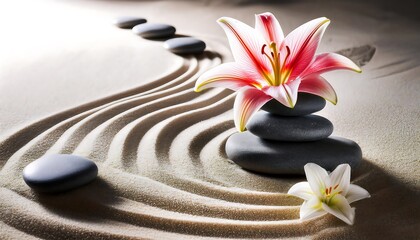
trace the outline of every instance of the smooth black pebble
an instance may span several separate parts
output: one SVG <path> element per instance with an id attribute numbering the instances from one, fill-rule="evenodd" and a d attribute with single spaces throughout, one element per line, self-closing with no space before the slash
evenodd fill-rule
<path id="1" fill-rule="evenodd" d="M 174 35 L 176 30 L 173 26 L 165 24 L 155 23 L 143 23 L 145 24 L 136 25 L 132 30 L 135 34 L 139 35 L 145 38 L 163 38 L 170 37 Z"/>
<path id="2" fill-rule="evenodd" d="M 36 191 L 41 192 L 47 192 L 52 193 L 65 191 L 79 187 L 88 183 L 95 179 L 98 173 L 98 168 L 94 162 L 85 158 L 79 156 L 66 154 L 53 154 L 51 155 L 46 155 L 34 161 L 25 167 L 23 171 L 23 178 L 27 185 Z"/>
<path id="3" fill-rule="evenodd" d="M 167 49 L 172 52 L 176 54 L 199 54 L 203 52 L 205 50 L 206 46 L 205 42 L 199 39 L 192 37 L 178 37 L 180 38 L 175 38 L 165 41 L 164 46 Z"/>
<path id="4" fill-rule="evenodd" d="M 336 137 L 330 137 L 322 140 L 310 142 L 285 142 L 265 140 L 258 137 L 247 131 L 242 133 L 236 133 L 229 137 L 226 144 L 227 157 L 243 168 L 251 171 L 268 174 L 304 175 L 304 165 L 308 163 L 315 163 L 329 171 L 333 170 L 340 164 L 346 163 L 355 168 L 362 161 L 362 152 L 360 147 L 354 142 L 347 139 Z"/>
<path id="5" fill-rule="evenodd" d="M 301 116 L 313 113 L 321 110 L 325 107 L 326 103 L 325 99 L 318 96 L 312 94 L 299 92 L 297 101 L 293 109 L 285 106 L 281 103 L 274 99 L 271 100 L 264 105 L 261 109 L 271 113 L 283 116 Z"/>
<path id="6" fill-rule="evenodd" d="M 125 16 L 121 17 L 115 18 L 113 24 L 120 28 L 126 29 L 130 29 L 137 25 L 142 24 L 147 22 L 147 20 L 143 18 L 134 17 L 129 16 Z"/>
<path id="7" fill-rule="evenodd" d="M 310 115 L 295 117 L 285 117 L 276 115 L 263 111 L 259 111 L 251 118 L 246 127 L 250 132 L 259 137 L 265 139 L 281 141 L 291 141 L 295 142 L 312 141 L 320 140 L 326 138 L 332 134 L 333 130 L 333 124 L 327 119 L 323 117 L 315 115 Z"/>

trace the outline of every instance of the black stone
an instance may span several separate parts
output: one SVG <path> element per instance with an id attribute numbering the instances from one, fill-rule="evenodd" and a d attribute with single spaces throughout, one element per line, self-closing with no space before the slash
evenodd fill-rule
<path id="1" fill-rule="evenodd" d="M 53 154 L 44 156 L 34 161 L 25 167 L 23 171 L 23 178 L 27 185 L 36 191 L 41 192 L 61 192 L 76 188 L 86 184 L 95 179 L 98 173 L 98 169 L 95 163 L 92 161 L 76 155 L 60 154 Z"/>
<path id="2" fill-rule="evenodd" d="M 143 23 L 145 24 L 136 25 L 132 30 L 135 34 L 139 35 L 145 38 L 163 38 L 170 37 L 174 35 L 176 30 L 173 26 L 165 24 L 155 23 Z"/>
<path id="3" fill-rule="evenodd" d="M 178 37 L 180 38 L 175 38 L 165 41 L 164 46 L 165 48 L 174 53 L 179 54 L 199 54 L 203 52 L 205 50 L 206 46 L 205 42 L 196 38 L 192 37 Z"/>
<path id="4" fill-rule="evenodd" d="M 321 110 L 325 107 L 326 103 L 325 99 L 318 96 L 312 94 L 299 92 L 297 101 L 293 109 L 285 106 L 279 102 L 277 100 L 273 99 L 266 103 L 262 108 L 264 110 L 278 115 L 285 116 L 301 116 L 316 112 Z"/>
<path id="5" fill-rule="evenodd" d="M 249 132 L 236 133 L 229 137 L 226 144 L 227 157 L 243 168 L 256 172 L 270 174 L 304 174 L 304 165 L 308 163 L 315 163 L 329 171 L 334 170 L 339 164 L 348 163 L 351 167 L 355 167 L 362 161 L 362 153 L 360 147 L 354 142 L 347 139 L 336 137 L 331 137 L 318 141 L 297 143 L 295 142 L 284 142 L 265 140 L 257 137 Z"/>
<path id="6" fill-rule="evenodd" d="M 114 20 L 113 24 L 120 28 L 126 29 L 130 29 L 137 25 L 142 24 L 147 22 L 147 20 L 143 18 L 133 17 L 127 16 L 123 16 L 125 17 L 119 17 L 115 19 Z"/>
<path id="7" fill-rule="evenodd" d="M 247 125 L 247 129 L 253 134 L 265 139 L 281 141 L 313 141 L 326 138 L 332 134 L 333 130 L 333 124 L 327 119 L 323 117 L 315 115 L 310 115 L 295 117 L 284 117 L 276 115 L 263 111 L 259 111 L 251 118 Z"/>

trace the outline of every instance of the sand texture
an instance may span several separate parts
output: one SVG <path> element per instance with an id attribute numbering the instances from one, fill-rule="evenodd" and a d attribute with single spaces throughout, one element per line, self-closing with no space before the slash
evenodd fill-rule
<path id="1" fill-rule="evenodd" d="M 329 239 L 418 239 L 420 226 L 420 160 L 420 35 L 417 18 L 407 9 L 381 8 L 364 2 L 288 1 L 281 3 L 246 3 L 163 1 L 78 1 L 70 2 L 48 1 L 15 1 L 0 4 L 2 42 L 0 50 L 0 239 L 166 239 L 254 238 Z M 260 175 L 243 170 L 225 157 L 224 146 L 227 138 L 234 132 L 232 107 L 235 94 L 228 90 L 212 89 L 198 94 L 193 91 L 194 83 L 203 72 L 224 62 L 232 61 L 226 38 L 214 20 L 222 16 L 232 16 L 253 25 L 253 14 L 270 11 L 278 17 L 286 33 L 308 20 L 323 15 L 333 20 L 318 51 L 340 52 L 364 67 L 362 74 L 340 71 L 324 75 L 338 92 L 339 102 L 337 106 L 329 105 L 318 114 L 332 120 L 335 129 L 333 134 L 354 140 L 362 147 L 364 158 L 363 164 L 352 172 L 352 182 L 368 190 L 373 197 L 356 203 L 356 221 L 352 227 L 329 215 L 305 222 L 299 220 L 300 199 L 285 194 L 290 187 L 304 178 Z M 96 162 L 99 168 L 99 179 L 79 189 L 58 195 L 35 194 L 24 182 L 20 173 L 26 165 L 45 154 L 68 153 L 84 156 Z M 206 41 L 208 48 L 203 55 L 181 57 L 166 51 L 160 41 L 142 39 L 128 31 L 110 25 L 112 18 L 120 15 L 142 16 L 153 22 L 170 23 L 177 27 L 179 34 L 196 36 Z"/>

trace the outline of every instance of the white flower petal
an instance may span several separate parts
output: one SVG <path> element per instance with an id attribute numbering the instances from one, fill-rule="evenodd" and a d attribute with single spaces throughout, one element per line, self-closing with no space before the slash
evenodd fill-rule
<path id="1" fill-rule="evenodd" d="M 306 177 L 311 188 L 314 193 L 319 197 L 323 197 L 323 193 L 325 190 L 327 185 L 328 187 L 329 185 L 329 177 L 327 171 L 321 167 L 316 164 L 312 163 L 309 163 L 304 166 Z"/>
<path id="2" fill-rule="evenodd" d="M 284 105 L 290 108 L 293 108 L 297 102 L 298 90 L 300 83 L 300 79 L 297 79 L 293 81 L 279 86 L 269 86 L 263 87 L 262 91 L 263 91 L 268 95 L 269 95 Z"/>
<path id="3" fill-rule="evenodd" d="M 337 166 L 335 170 L 330 174 L 331 185 L 334 189 L 335 190 L 340 189 L 337 191 L 342 191 L 342 195 L 345 196 L 347 193 L 350 184 L 350 180 L 351 168 L 348 164 L 342 164 L 338 166 Z M 338 185 L 337 189 L 334 188 Z"/>
<path id="4" fill-rule="evenodd" d="M 271 13 L 268 12 L 256 15 L 255 16 L 255 28 L 259 33 L 263 35 L 268 45 L 272 42 L 275 42 L 279 47 L 284 38 L 284 35 L 281 27 L 278 21 L 274 15 Z"/>
<path id="5" fill-rule="evenodd" d="M 245 86 L 252 86 L 261 88 L 264 83 L 258 80 L 259 76 L 258 74 L 252 71 L 252 69 L 248 69 L 239 65 L 233 61 L 232 63 L 225 63 L 215 67 L 202 74 L 196 82 L 194 90 L 198 92 L 211 87 L 221 87 L 231 89 L 236 91 Z"/>
<path id="6" fill-rule="evenodd" d="M 288 34 L 283 41 L 281 49 L 284 49 L 287 45 L 290 49 L 290 55 L 287 59 L 285 65 L 285 69 L 292 71 L 289 79 L 294 79 L 298 77 L 309 65 L 313 61 L 315 54 L 324 32 L 329 24 L 330 20 L 324 17 L 322 17 L 310 21 L 300 26 Z"/>
<path id="7" fill-rule="evenodd" d="M 288 82 L 284 84 L 286 92 L 288 97 L 289 103 L 292 107 L 294 107 L 297 101 L 298 89 L 300 85 L 301 81 L 301 79 L 295 79 L 295 80 Z"/>
<path id="8" fill-rule="evenodd" d="M 235 62 L 252 69 L 260 74 L 262 80 L 271 70 L 269 60 L 261 53 L 261 49 L 265 43 L 265 39 L 253 28 L 249 26 L 242 22 L 232 18 L 226 17 L 222 17 L 217 21 L 224 30 L 228 38 L 232 52 Z"/>
<path id="9" fill-rule="evenodd" d="M 348 70 L 352 70 L 360 73 L 361 71 L 360 67 L 359 67 L 351 60 L 346 57 L 343 56 L 335 53 L 324 53 L 317 55 L 314 60 L 304 71 L 300 76 L 302 78 L 307 75 L 316 74 L 322 74 L 322 73 L 334 70 L 344 69 Z"/>
<path id="10" fill-rule="evenodd" d="M 308 182 L 299 182 L 291 187 L 288 192 L 288 194 L 301 198 L 305 200 L 310 200 L 314 195 L 314 194 Z"/>
<path id="11" fill-rule="evenodd" d="M 324 215 L 327 213 L 327 212 L 323 210 L 322 205 L 322 204 L 319 199 L 315 196 L 314 196 L 309 200 L 304 202 L 301 207 L 300 210 L 300 220 L 307 220 Z"/>
<path id="12" fill-rule="evenodd" d="M 234 122 L 236 127 L 238 131 L 243 132 L 248 121 L 265 103 L 273 98 L 269 96 L 262 91 L 252 87 L 244 87 L 239 90 L 234 103 Z"/>
<path id="13" fill-rule="evenodd" d="M 322 208 L 329 213 L 340 219 L 346 223 L 353 226 L 355 214 L 355 208 L 351 208 L 347 200 L 342 195 L 338 194 L 337 195 L 333 197 L 330 201 L 329 205 L 325 204 L 327 203 L 322 203 Z"/>
<path id="14" fill-rule="evenodd" d="M 316 74 L 312 74 L 312 75 L 305 76 L 302 80 L 300 85 L 299 88 L 299 92 L 304 92 L 313 94 L 321 97 L 329 101 L 335 105 L 336 105 L 338 100 L 337 97 L 336 93 L 332 86 L 322 77 Z"/>
<path id="15" fill-rule="evenodd" d="M 369 192 L 363 188 L 359 186 L 352 184 L 350 184 L 348 190 L 346 197 L 347 201 L 350 203 L 366 198 L 369 198 L 370 196 Z"/>

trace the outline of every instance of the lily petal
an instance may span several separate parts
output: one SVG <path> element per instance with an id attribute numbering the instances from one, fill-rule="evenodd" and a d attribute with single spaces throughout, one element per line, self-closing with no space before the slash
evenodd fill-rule
<path id="1" fill-rule="evenodd" d="M 326 29 L 330 22 L 330 20 L 324 17 L 321 17 L 308 22 L 302 25 L 294 30 L 289 34 L 285 38 L 282 45 L 281 49 L 284 49 L 287 45 L 290 49 L 290 54 L 286 61 L 285 66 L 285 71 L 291 71 L 289 79 L 294 79 L 298 77 L 309 65 L 313 60 L 320 41 Z M 282 54 L 283 60 L 286 54 Z"/>
<path id="2" fill-rule="evenodd" d="M 330 174 L 331 186 L 332 187 L 337 191 L 342 191 L 341 195 L 345 196 L 347 194 L 350 184 L 351 167 L 347 164 L 342 164 L 338 166 L 337 166 L 335 170 Z"/>
<path id="3" fill-rule="evenodd" d="M 353 225 L 354 221 L 355 213 L 355 209 L 350 207 L 350 206 L 347 200 L 342 195 L 338 194 L 337 194 L 330 200 L 330 204 L 328 206 L 326 203 L 322 203 L 322 208 L 329 213 L 333 215 L 350 225 Z"/>
<path id="4" fill-rule="evenodd" d="M 300 210 L 300 219 L 303 220 L 307 220 L 324 215 L 327 213 L 322 207 L 322 203 L 320 202 L 319 198 L 315 197 L 313 197 L 309 200 L 304 202 L 301 207 Z"/>
<path id="5" fill-rule="evenodd" d="M 237 95 L 235 99 L 234 108 L 234 119 L 235 125 L 239 132 L 244 132 L 246 124 L 251 117 L 267 102 L 272 99 L 272 98 L 260 90 L 250 87 L 244 87 L 239 90 Z"/>
<path id="6" fill-rule="evenodd" d="M 251 67 L 262 76 L 262 79 L 268 79 L 268 74 L 271 73 L 269 60 L 261 53 L 261 49 L 265 42 L 265 41 L 261 35 L 257 33 L 255 29 L 235 19 L 227 17 L 222 17 L 217 21 L 224 30 L 228 38 L 232 52 L 235 61 L 241 65 Z"/>
<path id="7" fill-rule="evenodd" d="M 235 91 L 245 86 L 251 86 L 261 88 L 263 83 L 257 80 L 259 76 L 255 73 L 242 67 L 236 63 L 225 63 L 223 64 L 211 69 L 200 76 L 198 80 L 196 81 L 194 91 L 199 92 L 205 89 L 213 87 L 222 87 L 230 89 Z"/>
<path id="8" fill-rule="evenodd" d="M 351 60 L 350 59 L 339 54 L 333 53 L 323 53 L 316 56 L 312 64 L 310 64 L 306 70 L 299 76 L 303 77 L 312 74 L 316 73 L 317 74 L 321 74 L 329 71 L 342 69 L 347 70 L 352 70 L 360 73 L 361 71 L 360 67 L 359 67 Z"/>
<path id="9" fill-rule="evenodd" d="M 301 198 L 308 201 L 314 196 L 314 194 L 308 182 L 299 182 L 291 187 L 288 192 L 288 194 Z"/>
<path id="10" fill-rule="evenodd" d="M 323 196 L 323 192 L 325 192 L 326 186 L 330 186 L 329 177 L 327 171 L 321 167 L 316 164 L 312 163 L 308 163 L 304 166 L 304 170 L 309 184 L 312 190 L 318 197 L 322 198 Z"/>
<path id="11" fill-rule="evenodd" d="M 267 95 L 269 95 L 284 105 L 290 108 L 294 107 L 297 101 L 298 90 L 301 82 L 300 78 L 295 80 L 278 86 L 267 86 L 262 89 Z"/>
<path id="12" fill-rule="evenodd" d="M 266 12 L 261 14 L 255 15 L 255 29 L 264 36 L 265 39 L 268 45 L 272 42 L 275 42 L 279 46 L 283 40 L 284 38 L 284 34 L 280 25 L 278 21 L 275 16 L 271 13 L 270 12 Z"/>
<path id="13" fill-rule="evenodd" d="M 366 198 L 369 198 L 370 196 L 369 192 L 363 188 L 359 186 L 351 184 L 350 184 L 346 197 L 347 201 L 350 203 Z"/>
<path id="14" fill-rule="evenodd" d="M 335 105 L 338 101 L 336 93 L 332 86 L 322 77 L 318 75 L 314 74 L 304 77 L 299 87 L 299 92 L 304 92 L 309 93 L 320 96 L 329 101 Z"/>

